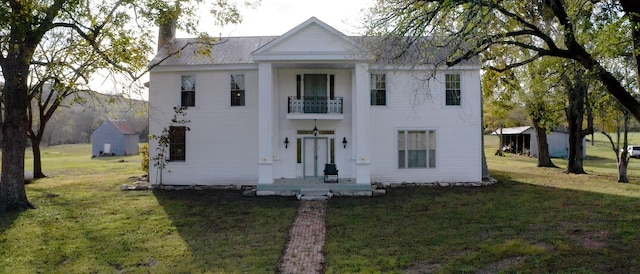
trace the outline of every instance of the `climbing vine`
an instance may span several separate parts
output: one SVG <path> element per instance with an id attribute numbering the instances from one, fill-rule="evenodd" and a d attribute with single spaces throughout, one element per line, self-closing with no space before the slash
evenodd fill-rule
<path id="1" fill-rule="evenodd" d="M 170 161 L 169 148 L 171 141 L 171 126 L 175 125 L 186 125 L 191 121 L 185 119 L 186 114 L 186 107 L 181 107 L 177 106 L 173 108 L 174 114 L 171 120 L 171 125 L 168 127 L 163 128 L 161 135 L 152 135 L 150 139 L 156 140 L 158 144 L 155 149 L 156 153 L 150 160 L 153 164 L 153 166 L 157 169 L 156 178 L 156 183 L 162 184 L 163 182 L 162 177 L 163 173 L 167 166 Z M 188 131 L 191 129 L 187 126 L 186 129 Z"/>

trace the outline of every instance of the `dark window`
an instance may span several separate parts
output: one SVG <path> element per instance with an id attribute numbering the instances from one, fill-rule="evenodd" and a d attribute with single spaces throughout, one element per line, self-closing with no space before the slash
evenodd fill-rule
<path id="1" fill-rule="evenodd" d="M 302 82 L 301 75 L 296 75 L 296 98 L 299 99 L 301 98 Z"/>
<path id="2" fill-rule="evenodd" d="M 302 163 L 302 140 L 301 138 L 297 138 L 297 163 Z"/>
<path id="3" fill-rule="evenodd" d="M 169 130 L 169 161 L 186 161 L 186 126 L 171 126 Z"/>
<path id="4" fill-rule="evenodd" d="M 332 138 L 330 140 L 330 163 L 335 163 L 335 140 L 336 139 Z"/>
<path id="5" fill-rule="evenodd" d="M 446 105 L 461 105 L 461 81 L 460 74 L 446 74 L 445 84 L 446 94 Z"/>
<path id="6" fill-rule="evenodd" d="M 195 96 L 196 84 L 195 77 L 191 75 L 183 75 L 181 78 L 181 106 L 184 107 L 195 106 Z"/>
<path id="7" fill-rule="evenodd" d="M 386 74 L 371 74 L 371 106 L 382 106 L 386 105 Z"/>
<path id="8" fill-rule="evenodd" d="M 234 75 L 231 75 L 231 106 L 244 106 L 245 104 L 245 86 L 244 75 L 242 74 L 238 74 Z"/>
<path id="9" fill-rule="evenodd" d="M 330 75 L 329 80 L 330 90 L 330 98 L 328 99 L 334 100 L 335 98 L 335 77 L 334 75 Z"/>

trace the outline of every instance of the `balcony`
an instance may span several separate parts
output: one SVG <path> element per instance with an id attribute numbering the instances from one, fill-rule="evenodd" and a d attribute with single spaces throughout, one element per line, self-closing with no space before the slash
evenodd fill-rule
<path id="1" fill-rule="evenodd" d="M 306 96 L 300 97 L 292 96 L 288 98 L 288 110 L 287 119 L 308 119 L 341 120 L 343 119 L 343 97 L 335 97 L 331 99 L 325 96 Z"/>

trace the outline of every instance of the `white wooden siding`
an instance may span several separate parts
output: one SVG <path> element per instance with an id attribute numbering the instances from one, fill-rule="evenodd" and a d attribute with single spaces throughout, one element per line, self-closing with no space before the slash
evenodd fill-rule
<path id="1" fill-rule="evenodd" d="M 387 72 L 387 106 L 370 106 L 371 166 L 371 180 L 385 183 L 398 182 L 464 182 L 481 180 L 480 105 L 479 73 L 475 71 L 459 71 L 462 77 L 461 106 L 445 106 L 444 73 L 439 73 L 436 80 L 431 80 L 425 85 L 415 72 L 391 70 Z M 190 120 L 187 136 L 186 161 L 170 163 L 163 175 L 163 183 L 168 184 L 256 184 L 258 175 L 257 158 L 257 71 L 202 71 L 196 73 L 196 106 L 188 108 L 186 119 Z M 319 130 L 335 130 L 335 160 L 342 178 L 351 178 L 355 176 L 352 172 L 353 163 L 352 147 L 354 143 L 351 132 L 352 122 L 351 69 L 314 70 L 310 69 L 274 69 L 276 105 L 274 139 L 274 178 L 295 178 L 297 163 L 296 139 L 298 130 L 311 130 L 314 126 L 313 120 L 287 120 L 288 97 L 296 94 L 296 74 L 323 73 L 335 75 L 335 96 L 343 97 L 344 120 L 318 120 L 316 124 Z M 436 159 L 436 168 L 399 169 L 397 163 L 397 131 L 403 129 L 435 130 L 437 138 Z M 184 73 L 152 73 L 150 91 L 150 134 L 160 134 L 163 127 L 168 126 L 173 113 L 172 107 L 180 104 L 180 76 Z M 229 77 L 230 73 L 245 73 L 246 86 L 244 107 L 230 107 Z M 157 171 L 151 166 L 150 179 L 154 182 Z M 343 136 L 348 142 L 346 150 L 341 144 Z M 151 140 L 151 153 L 155 152 L 155 141 Z M 285 149 L 284 138 L 289 138 L 289 146 Z"/>
<path id="2" fill-rule="evenodd" d="M 190 120 L 188 126 L 191 130 L 186 133 L 186 162 L 170 162 L 163 174 L 163 183 L 168 184 L 256 184 L 257 178 L 257 71 L 238 71 L 226 72 L 201 71 L 193 74 L 196 78 L 196 106 L 187 108 L 185 119 Z M 180 76 L 185 73 L 170 73 L 151 73 L 150 90 L 150 134 L 160 135 L 164 127 L 168 127 L 173 114 L 173 106 L 180 106 Z M 230 107 L 230 73 L 245 73 L 245 106 Z M 155 183 L 157 170 L 150 164 L 150 181 Z M 150 152 L 155 154 L 156 141 L 150 140 Z"/>
<path id="3" fill-rule="evenodd" d="M 549 152 L 549 156 L 556 158 L 568 158 L 569 152 L 569 135 L 565 132 L 561 132 L 553 131 L 547 135 L 547 140 Z M 525 132 L 525 134 L 530 134 L 530 157 L 537 157 L 539 152 L 537 137 L 535 130 L 532 128 Z M 586 158 L 586 153 L 587 149 L 586 142 L 586 137 L 582 139 L 583 151 L 583 158 Z"/>
<path id="4" fill-rule="evenodd" d="M 374 106 L 370 108 L 370 132 L 372 140 L 371 157 L 371 181 L 389 183 L 396 182 L 472 182 L 481 180 L 481 126 L 480 107 L 481 97 L 479 73 L 477 70 L 469 71 L 457 71 L 453 70 L 439 71 L 435 80 L 423 81 L 425 76 L 418 72 L 389 70 L 387 74 L 387 107 Z M 436 168 L 398 169 L 397 132 L 403 129 L 412 129 L 435 130 L 437 139 L 436 156 Z M 445 106 L 444 73 L 461 73 L 461 106 Z"/>

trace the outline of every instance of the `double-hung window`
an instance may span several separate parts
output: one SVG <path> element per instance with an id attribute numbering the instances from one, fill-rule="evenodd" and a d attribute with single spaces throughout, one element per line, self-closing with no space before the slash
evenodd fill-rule
<path id="1" fill-rule="evenodd" d="M 195 76 L 191 75 L 182 75 L 181 80 L 181 106 L 184 107 L 195 106 L 195 99 L 196 81 Z"/>
<path id="2" fill-rule="evenodd" d="M 186 132 L 187 130 L 185 126 L 171 126 L 169 129 L 169 161 L 186 161 Z"/>
<path id="3" fill-rule="evenodd" d="M 445 74 L 445 81 L 446 105 L 461 105 L 461 79 L 460 74 Z"/>
<path id="4" fill-rule="evenodd" d="M 400 130 L 398 133 L 398 168 L 402 169 L 411 168 L 436 168 L 436 132 L 433 130 Z"/>
<path id="5" fill-rule="evenodd" d="M 386 106 L 386 74 L 371 74 L 371 106 Z"/>
<path id="6" fill-rule="evenodd" d="M 231 84 L 230 88 L 231 92 L 231 106 L 245 106 L 245 79 L 244 74 L 232 74 L 230 78 L 230 82 Z"/>

